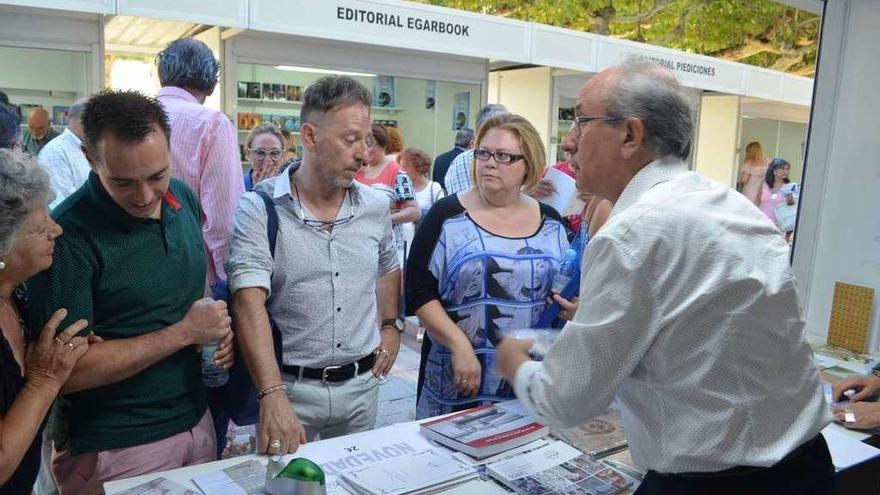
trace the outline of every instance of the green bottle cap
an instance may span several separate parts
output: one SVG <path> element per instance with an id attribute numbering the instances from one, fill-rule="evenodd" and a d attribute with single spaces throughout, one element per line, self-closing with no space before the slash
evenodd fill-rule
<path id="1" fill-rule="evenodd" d="M 287 478 L 301 481 L 316 482 L 323 484 L 325 483 L 325 475 L 323 471 L 317 464 L 310 460 L 305 458 L 294 458 L 274 477 L 279 478 Z"/>

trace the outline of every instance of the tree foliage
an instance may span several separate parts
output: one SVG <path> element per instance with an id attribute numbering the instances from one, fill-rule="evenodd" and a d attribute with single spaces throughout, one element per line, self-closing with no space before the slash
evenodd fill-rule
<path id="1" fill-rule="evenodd" d="M 515 19 L 529 21 L 667 47 L 691 53 L 697 53 L 811 77 L 814 76 L 820 23 L 819 16 L 767 0 L 465 0 L 413 0 L 418 2 Z"/>

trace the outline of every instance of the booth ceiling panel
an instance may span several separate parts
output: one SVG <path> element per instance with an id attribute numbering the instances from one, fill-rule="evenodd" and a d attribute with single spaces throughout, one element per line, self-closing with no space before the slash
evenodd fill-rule
<path id="1" fill-rule="evenodd" d="M 100 16 L 94 14 L 72 13 L 8 6 L 0 6 L 0 45 L 57 49 L 72 51 L 91 51 L 93 46 L 99 43 L 101 28 Z"/>
<path id="2" fill-rule="evenodd" d="M 199 0 L 117 0 L 117 13 L 123 15 L 132 15 L 212 25 L 212 26 L 245 28 L 248 26 L 247 11 L 248 0 L 213 0 L 209 1 Z"/>
<path id="3" fill-rule="evenodd" d="M 531 62 L 536 65 L 590 72 L 596 72 L 598 44 L 599 38 L 585 33 L 533 23 L 531 34 Z"/>
<path id="4" fill-rule="evenodd" d="M 157 51 L 162 49 L 173 40 L 195 33 L 201 29 L 201 25 L 184 22 L 128 16 L 116 16 L 105 24 L 105 41 L 110 48 L 117 47 L 137 47 L 138 51 L 147 50 Z"/>
<path id="5" fill-rule="evenodd" d="M 2 4 L 30 7 L 35 7 L 43 9 L 64 10 L 62 11 L 103 14 L 114 14 L 115 0 L 4 0 Z"/>

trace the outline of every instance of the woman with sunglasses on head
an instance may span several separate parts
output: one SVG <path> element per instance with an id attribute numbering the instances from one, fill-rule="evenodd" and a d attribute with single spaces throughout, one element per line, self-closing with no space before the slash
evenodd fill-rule
<path id="1" fill-rule="evenodd" d="M 513 114 L 501 114 L 487 120 L 478 131 L 471 174 L 472 188 L 438 200 L 420 224 L 414 240 L 406 270 L 406 313 L 418 316 L 428 330 L 422 348 L 416 416 L 422 418 L 471 407 L 482 401 L 511 399 L 513 393 L 497 372 L 494 346 L 505 331 L 520 328 L 523 321 L 535 324 L 547 302 L 550 287 L 544 281 L 551 279 L 558 269 L 559 262 L 569 245 L 563 220 L 553 208 L 542 204 L 524 193 L 538 181 L 545 166 L 545 152 L 539 134 L 525 118 Z"/>
<path id="2" fill-rule="evenodd" d="M 286 149 L 286 142 L 283 135 L 276 125 L 268 122 L 254 127 L 249 134 L 246 141 L 247 156 L 253 167 L 244 174 L 245 191 L 251 191 L 254 185 L 264 179 L 276 176 L 281 170 Z"/>

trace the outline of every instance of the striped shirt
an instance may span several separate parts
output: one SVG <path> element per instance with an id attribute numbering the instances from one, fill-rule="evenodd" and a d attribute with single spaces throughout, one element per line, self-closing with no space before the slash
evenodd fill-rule
<path id="1" fill-rule="evenodd" d="M 335 226 L 331 231 L 306 225 L 302 220 L 301 211 L 308 218 L 315 219 L 291 192 L 289 167 L 288 172 L 260 182 L 254 189 L 266 192 L 273 198 L 279 219 L 278 235 L 274 259 L 270 252 L 267 236 L 267 215 L 264 203 L 255 192 L 244 193 L 236 213 L 229 260 L 225 263 L 231 291 L 259 286 L 269 292 L 267 308 L 282 334 L 283 364 L 319 368 L 350 363 L 372 352 L 379 345 L 376 288 L 378 278 L 399 268 L 387 196 L 355 181 L 350 186 L 336 218 L 350 220 Z"/>
<path id="2" fill-rule="evenodd" d="M 202 232 L 208 258 L 208 282 L 212 284 L 219 279 L 226 279 L 223 265 L 229 253 L 229 242 L 234 212 L 244 188 L 236 132 L 225 114 L 201 105 L 193 95 L 183 89 L 175 87 L 163 87 L 156 96 L 167 112 L 171 129 L 171 151 L 174 177 L 187 183 L 198 196 L 203 212 Z"/>
<path id="3" fill-rule="evenodd" d="M 466 190 L 470 189 L 472 185 L 470 175 L 471 168 L 474 161 L 474 150 L 470 149 L 460 154 L 455 158 L 447 171 L 444 181 L 446 187 L 447 195 L 453 195 Z"/>

